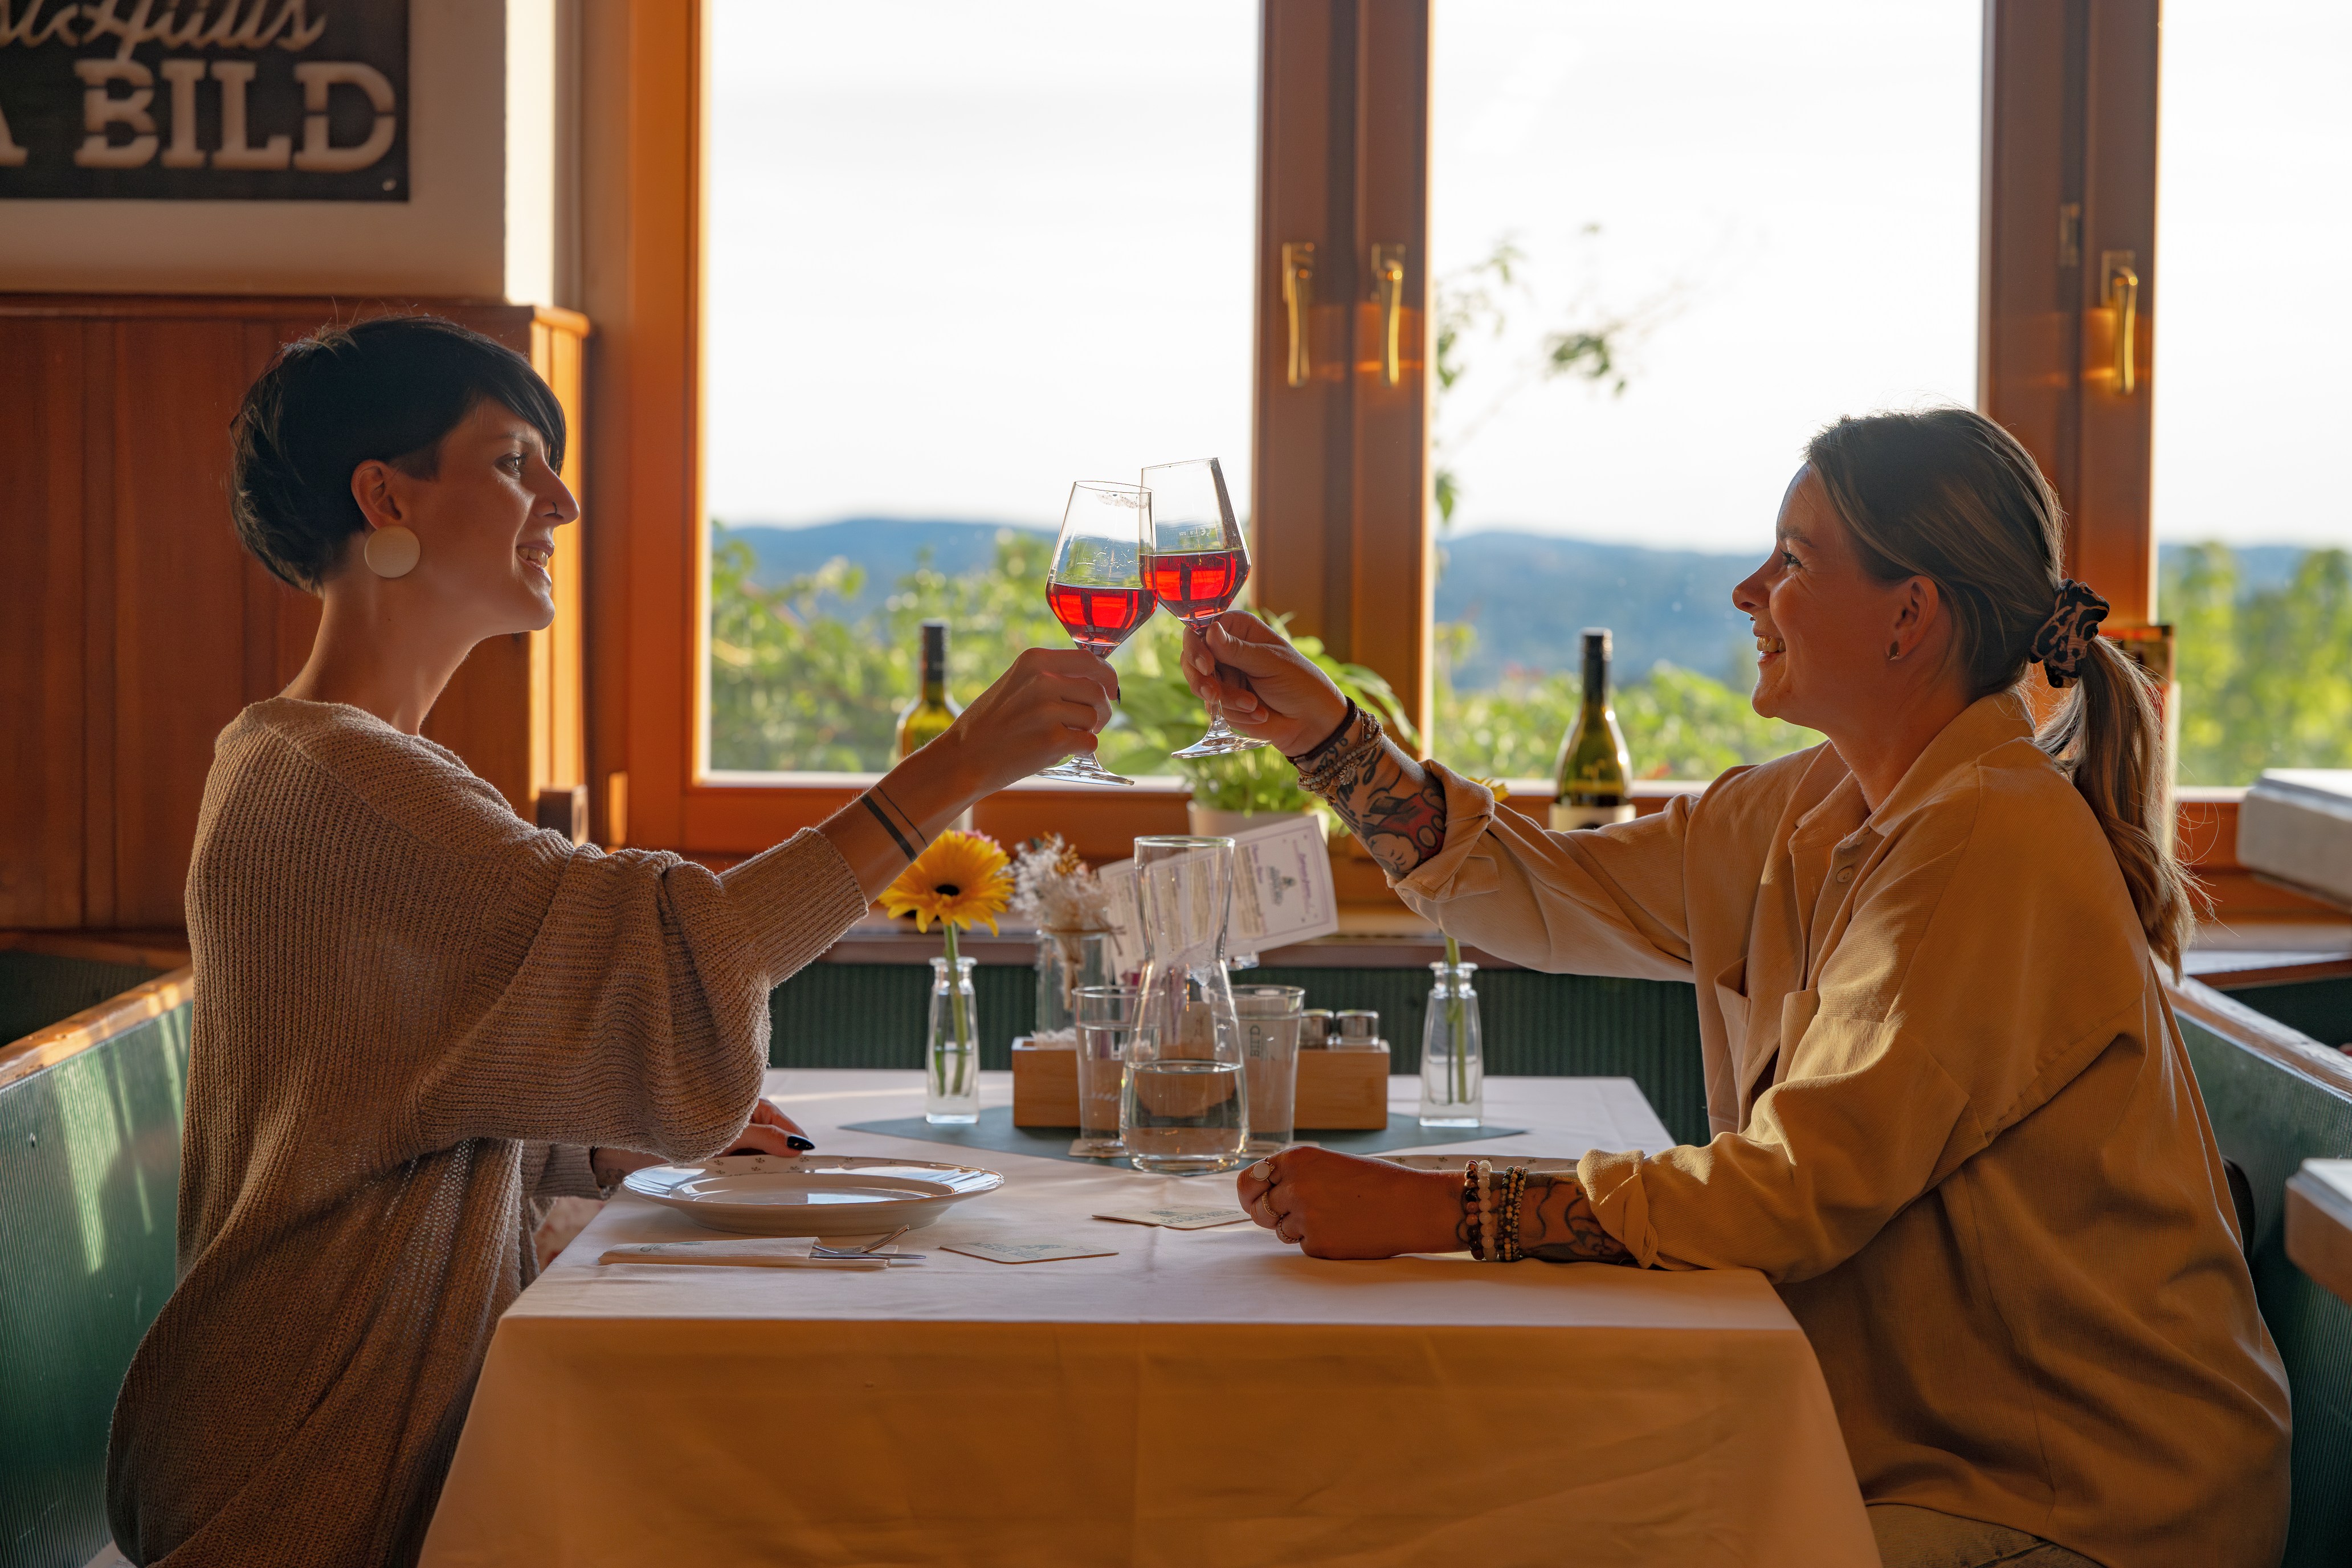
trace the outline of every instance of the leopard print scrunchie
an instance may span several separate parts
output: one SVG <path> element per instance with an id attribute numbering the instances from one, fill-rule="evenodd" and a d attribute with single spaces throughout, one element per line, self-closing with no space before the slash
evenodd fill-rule
<path id="1" fill-rule="evenodd" d="M 2042 663 L 2050 686 L 2062 689 L 2077 679 L 2090 644 L 2110 608 L 2109 603 L 2084 584 L 2068 578 L 2059 585 L 2054 610 L 2037 633 L 2032 645 L 2032 660 Z"/>

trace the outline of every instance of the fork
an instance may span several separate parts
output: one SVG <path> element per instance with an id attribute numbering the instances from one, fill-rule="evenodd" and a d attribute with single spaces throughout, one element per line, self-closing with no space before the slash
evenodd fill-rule
<path id="1" fill-rule="evenodd" d="M 908 1226 L 903 1226 L 862 1247 L 847 1248 L 830 1247 L 818 1241 L 813 1240 L 811 1246 L 811 1257 L 837 1258 L 870 1256 L 904 1235 L 912 1227 Z M 922 1255 L 900 1255 L 918 1258 Z"/>

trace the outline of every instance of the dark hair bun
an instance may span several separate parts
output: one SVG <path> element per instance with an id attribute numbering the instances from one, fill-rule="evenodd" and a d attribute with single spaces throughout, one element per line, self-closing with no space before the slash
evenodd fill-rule
<path id="1" fill-rule="evenodd" d="M 286 345 L 249 389 L 232 424 L 231 510 L 244 545 L 283 581 L 315 593 L 341 560 L 350 538 L 367 525 L 350 488 L 352 471 L 363 461 L 380 459 L 420 477 L 433 477 L 439 442 L 484 399 L 495 399 L 534 426 L 546 442 L 551 464 L 561 467 L 567 437 L 563 412 L 551 391 L 522 356 L 488 338 L 439 317 L 389 316 L 327 329 Z"/>

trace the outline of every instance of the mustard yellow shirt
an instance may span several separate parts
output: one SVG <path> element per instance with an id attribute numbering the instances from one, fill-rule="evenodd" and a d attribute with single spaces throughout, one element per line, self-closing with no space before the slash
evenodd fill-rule
<path id="1" fill-rule="evenodd" d="M 1459 938 L 1534 969 L 1692 981 L 1696 990 L 1713 1139 L 1658 1154 L 1591 1152 L 1578 1166 L 1601 1222 L 1645 1267 L 1758 1268 L 1771 1279 L 1815 1347 L 1866 1500 L 1908 1503 L 2031 1531 L 2115 1568 L 2270 1568 L 2282 1552 L 2287 1510 L 2289 1405 L 2284 1369 L 2259 1314 L 2203 1104 L 2118 867 L 2086 803 L 2038 748 L 2019 700 L 2005 694 L 1974 703 L 1936 739 L 1875 812 L 1830 746 L 1726 775 L 1702 795 L 1631 823 L 1559 835 L 1496 807 L 1487 790 L 1441 769 L 1449 807 L 1444 849 L 1396 886 L 1408 903 Z"/>

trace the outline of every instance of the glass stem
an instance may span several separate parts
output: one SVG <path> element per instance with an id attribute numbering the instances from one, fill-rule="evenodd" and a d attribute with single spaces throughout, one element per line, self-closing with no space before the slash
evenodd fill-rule
<path id="1" fill-rule="evenodd" d="M 1454 1102 L 1458 1106 L 1468 1101 L 1464 1003 L 1459 994 L 1461 957 L 1457 940 L 1449 934 L 1444 937 L 1445 958 L 1448 968 L 1448 1018 L 1453 1057 L 1452 1070 L 1454 1080 Z"/>
<path id="2" fill-rule="evenodd" d="M 954 1094 L 959 1098 L 964 1093 L 967 1067 L 969 1028 L 961 989 L 956 927 L 947 923 L 944 928 L 946 955 L 948 960 L 950 1008 L 951 1042 L 956 1055 L 956 1067 Z M 941 1092 L 947 1093 L 945 1062 L 940 1063 Z"/>

